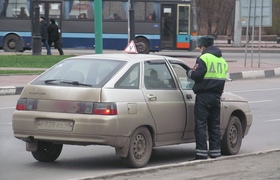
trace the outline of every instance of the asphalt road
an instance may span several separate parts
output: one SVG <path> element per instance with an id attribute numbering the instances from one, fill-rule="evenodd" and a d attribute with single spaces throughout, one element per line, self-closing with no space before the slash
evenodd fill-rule
<path id="1" fill-rule="evenodd" d="M 102 179 L 113 179 L 122 176 L 116 176 L 117 173 L 126 173 L 121 179 L 149 179 L 147 178 L 160 179 L 215 179 L 248 179 L 279 179 L 280 165 L 279 159 L 280 155 L 279 151 L 262 155 L 256 152 L 266 152 L 280 148 L 279 114 L 280 88 L 280 78 L 268 78 L 266 79 L 259 79 L 239 81 L 227 82 L 226 86 L 226 90 L 242 96 L 248 99 L 254 116 L 253 124 L 248 135 L 244 138 L 240 152 L 237 156 L 223 157 L 215 161 L 209 160 L 205 162 L 188 162 L 195 156 L 195 148 L 194 144 L 188 144 L 162 147 L 156 148 L 149 163 L 146 168 L 136 169 L 127 169 L 115 155 L 114 149 L 109 147 L 97 146 L 79 147 L 81 146 L 65 146 L 59 159 L 53 163 L 40 163 L 33 159 L 30 153 L 25 151 L 25 143 L 14 138 L 11 125 L 11 118 L 18 95 L 4 96 L 0 96 L 0 140 L 1 144 L 0 155 L 0 180 L 23 179 L 36 180 L 39 178 L 42 180 L 54 179 L 52 180 L 71 179 L 85 179 L 89 178 Z M 104 175 L 113 175 L 109 177 Z"/>
<path id="2" fill-rule="evenodd" d="M 151 161 L 146 168 L 138 169 L 127 169 L 115 155 L 114 149 L 109 147 L 97 146 L 84 147 L 70 146 L 65 146 L 61 156 L 55 163 L 39 163 L 34 160 L 30 153 L 25 151 L 25 143 L 14 138 L 11 128 L 11 118 L 18 95 L 8 96 L 0 96 L 0 140 L 1 144 L 0 157 L 0 179 L 6 180 L 17 179 L 45 179 L 119 179 L 166 179 L 170 180 L 175 179 L 268 179 L 280 179 L 280 159 L 279 161 L 280 154 L 279 150 L 280 146 L 279 115 L 279 90 L 280 78 L 275 78 L 257 79 L 228 82 L 226 85 L 226 90 L 240 95 L 249 100 L 254 117 L 254 122 L 248 135 L 244 138 L 241 150 L 237 156 L 225 157 L 214 161 L 210 160 L 206 162 L 189 162 L 194 156 L 194 144 L 180 145 L 176 146 L 159 148 L 154 151 Z M 262 53 L 262 65 L 267 64 L 271 65 L 271 60 L 274 59 L 271 67 L 275 68 L 279 67 L 279 59 L 277 53 L 267 53 Z M 225 53 L 228 59 L 242 58 L 245 55 L 239 53 L 232 55 Z M 254 68 L 250 68 L 250 58 L 248 58 L 248 70 L 255 69 L 258 55 L 254 54 Z M 198 52 L 192 52 L 184 57 L 189 58 L 193 62 Z M 175 52 L 180 56 L 186 52 Z M 84 52 L 78 51 L 83 54 L 90 51 Z"/>

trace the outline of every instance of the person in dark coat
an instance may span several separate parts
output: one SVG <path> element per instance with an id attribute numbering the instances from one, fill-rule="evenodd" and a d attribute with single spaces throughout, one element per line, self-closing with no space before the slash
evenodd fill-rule
<path id="1" fill-rule="evenodd" d="M 48 43 L 51 48 L 51 44 L 54 43 L 54 47 L 59 51 L 60 55 L 63 55 L 64 54 L 62 49 L 61 47 L 61 43 L 59 39 L 60 39 L 59 32 L 59 27 L 56 25 L 55 20 L 56 19 L 50 19 L 50 23 L 51 23 L 48 28 Z"/>
<path id="2" fill-rule="evenodd" d="M 47 28 L 48 30 L 48 24 L 44 17 L 41 17 L 40 20 L 40 24 L 39 22 L 40 28 L 40 33 L 42 40 L 43 43 L 46 48 L 47 52 L 47 55 L 51 55 L 51 52 L 50 47 L 48 43 L 48 33 Z"/>

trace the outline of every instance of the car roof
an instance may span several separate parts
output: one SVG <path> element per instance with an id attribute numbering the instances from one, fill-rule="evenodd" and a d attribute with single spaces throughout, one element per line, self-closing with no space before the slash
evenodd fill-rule
<path id="1" fill-rule="evenodd" d="M 167 58 L 171 60 L 177 60 L 182 61 L 176 58 L 165 56 L 159 55 L 141 54 L 135 54 L 121 53 L 117 53 L 119 54 L 113 53 L 115 54 L 99 54 L 83 55 L 72 57 L 67 59 L 81 59 L 79 58 L 88 59 L 97 59 L 95 58 L 102 59 L 119 60 L 128 61 L 126 62 L 137 61 L 143 61 L 155 59 L 165 59 Z"/>

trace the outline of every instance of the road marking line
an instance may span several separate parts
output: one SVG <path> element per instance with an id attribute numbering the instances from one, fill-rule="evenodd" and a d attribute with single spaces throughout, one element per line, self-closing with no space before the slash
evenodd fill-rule
<path id="1" fill-rule="evenodd" d="M 0 108 L 0 110 L 11 109 L 15 109 L 15 107 L 3 107 L 5 108 Z"/>
<path id="2" fill-rule="evenodd" d="M 272 89 L 259 89 L 249 90 L 235 91 L 229 91 L 232 93 L 246 92 L 253 92 L 266 91 L 280 90 L 280 88 L 274 88 Z"/>
<path id="3" fill-rule="evenodd" d="M 259 103 L 272 102 L 274 100 L 263 100 L 259 101 L 253 101 L 247 102 L 251 104 L 252 103 Z"/>
<path id="4" fill-rule="evenodd" d="M 280 119 L 274 119 L 270 120 L 264 120 L 267 122 L 275 122 L 280 121 Z"/>

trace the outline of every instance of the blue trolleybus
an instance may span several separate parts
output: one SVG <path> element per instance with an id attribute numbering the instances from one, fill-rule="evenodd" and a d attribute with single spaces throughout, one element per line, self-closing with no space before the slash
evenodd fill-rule
<path id="1" fill-rule="evenodd" d="M 17 51 L 19 46 L 22 50 L 32 49 L 32 37 L 34 30 L 34 7 L 38 2 L 40 15 L 44 17 L 49 23 L 49 19 L 54 18 L 59 26 L 61 31 L 61 40 L 64 48 L 95 48 L 94 18 L 94 0 L 0 0 L 0 48 L 8 52 Z M 134 0 L 135 22 L 135 40 L 137 43 L 137 49 L 139 53 L 145 53 L 154 52 L 162 50 L 174 50 L 178 49 L 192 51 L 196 46 L 197 25 L 196 18 L 196 9 L 194 0 Z M 126 0 L 102 0 L 103 36 L 103 49 L 107 49 L 124 50 L 128 43 L 128 13 L 130 3 Z"/>

